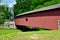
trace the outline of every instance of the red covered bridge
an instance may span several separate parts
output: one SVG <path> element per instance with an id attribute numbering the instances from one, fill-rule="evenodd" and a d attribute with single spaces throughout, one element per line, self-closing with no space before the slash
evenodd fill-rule
<path id="1" fill-rule="evenodd" d="M 19 27 L 24 26 L 30 26 L 34 28 L 39 28 L 50 29 L 55 30 L 60 29 L 60 4 L 56 4 L 54 5 L 50 5 L 52 6 L 45 7 L 35 10 L 27 12 L 20 14 L 18 14 L 15 18 L 15 25 L 17 26 L 21 26 Z"/>

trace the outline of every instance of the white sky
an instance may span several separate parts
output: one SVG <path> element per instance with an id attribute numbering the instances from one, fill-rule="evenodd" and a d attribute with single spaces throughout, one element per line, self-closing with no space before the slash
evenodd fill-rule
<path id="1" fill-rule="evenodd" d="M 16 5 L 16 0 L 2 0 L 2 2 L 0 2 L 0 6 L 1 4 L 5 5 L 3 4 L 9 5 L 9 7 L 12 7 L 15 3 Z"/>

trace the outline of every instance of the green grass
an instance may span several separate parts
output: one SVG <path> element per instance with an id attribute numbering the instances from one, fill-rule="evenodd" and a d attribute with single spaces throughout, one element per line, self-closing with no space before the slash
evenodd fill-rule
<path id="1" fill-rule="evenodd" d="M 22 32 L 19 30 L 0 30 L 0 40 L 60 40 L 60 30 L 47 30 L 35 31 L 23 32 Z"/>
<path id="2" fill-rule="evenodd" d="M 7 28 L 8 26 L 8 24 L 0 24 L 0 28 Z"/>
<path id="3" fill-rule="evenodd" d="M 21 31 L 18 30 L 15 30 L 11 29 L 13 30 L 0 30 L 0 35 L 12 34 L 13 32 L 14 34 Z"/>

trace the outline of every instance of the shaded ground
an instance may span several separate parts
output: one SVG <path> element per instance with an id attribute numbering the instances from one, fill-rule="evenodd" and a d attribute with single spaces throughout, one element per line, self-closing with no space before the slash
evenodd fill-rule
<path id="1" fill-rule="evenodd" d="M 49 31 L 43 30 L 39 31 L 35 31 L 27 32 L 22 32 L 18 30 L 0 30 L 0 40 L 60 40 L 60 30 L 55 30 L 51 31 L 53 30 Z"/>
<path id="2" fill-rule="evenodd" d="M 51 30 L 49 29 L 38 28 L 36 27 L 34 28 L 30 26 L 20 26 L 16 25 L 16 28 L 24 32 L 29 31 L 34 31 L 45 30 Z"/>

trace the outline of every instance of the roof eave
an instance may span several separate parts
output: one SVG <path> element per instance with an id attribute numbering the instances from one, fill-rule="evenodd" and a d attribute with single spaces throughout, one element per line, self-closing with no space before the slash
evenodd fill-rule
<path id="1" fill-rule="evenodd" d="M 52 6 L 45 7 L 38 9 L 26 12 L 16 15 L 16 17 L 19 16 L 32 13 L 42 11 L 49 10 L 53 9 L 60 8 L 60 4 L 56 4 L 54 5 L 50 5 Z"/>

